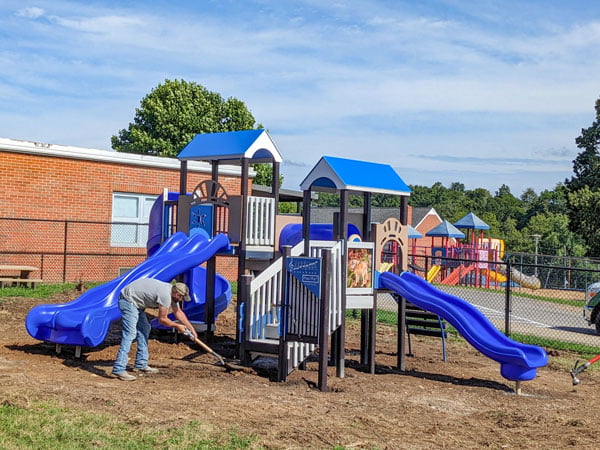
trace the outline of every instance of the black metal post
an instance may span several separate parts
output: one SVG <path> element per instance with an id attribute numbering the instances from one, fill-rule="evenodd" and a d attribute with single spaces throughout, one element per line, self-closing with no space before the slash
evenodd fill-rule
<path id="1" fill-rule="evenodd" d="M 323 250 L 322 255 L 321 280 L 321 296 L 318 337 L 319 349 L 318 388 L 323 392 L 328 391 L 327 382 L 328 352 L 328 334 L 330 289 L 331 259 L 332 257 L 331 250 Z"/>
<path id="2" fill-rule="evenodd" d="M 68 221 L 64 220 L 64 232 L 63 259 L 63 283 L 66 283 L 67 260 L 67 251 L 68 229 Z"/>
<path id="3" fill-rule="evenodd" d="M 237 299 L 237 306 L 236 311 L 239 319 L 241 310 L 244 309 L 244 320 L 242 325 L 239 320 L 236 323 L 236 329 L 237 357 L 241 360 L 242 364 L 246 365 L 250 364 L 248 352 L 246 351 L 246 347 L 250 323 L 250 318 L 247 310 L 250 298 L 250 290 L 252 278 L 250 275 L 242 275 L 239 279 Z M 242 326 L 243 330 L 240 330 L 240 325 Z"/>
<path id="4" fill-rule="evenodd" d="M 248 195 L 248 181 L 249 163 L 248 158 L 242 158 L 241 163 L 241 184 L 240 188 L 241 198 L 240 212 L 239 213 L 241 218 L 240 231 L 240 241 L 238 247 L 238 280 L 242 281 L 245 274 L 246 261 L 246 232 L 247 228 L 246 223 L 248 219 L 247 217 L 248 213 L 247 209 Z M 241 317 L 240 304 L 238 300 L 236 312 L 236 323 L 239 324 Z M 239 325 L 236 328 L 236 341 L 240 343 L 239 329 Z"/>
<path id="5" fill-rule="evenodd" d="M 279 199 L 279 194 L 280 188 L 279 184 L 280 164 L 279 162 L 274 161 L 272 167 L 272 195 L 275 201 L 275 205 L 274 206 L 276 215 L 278 213 Z"/>
<path id="6" fill-rule="evenodd" d="M 309 188 L 303 192 L 303 209 L 302 214 L 303 218 L 302 229 L 302 233 L 304 241 L 304 256 L 310 256 L 310 227 L 311 205 L 311 189 Z"/>

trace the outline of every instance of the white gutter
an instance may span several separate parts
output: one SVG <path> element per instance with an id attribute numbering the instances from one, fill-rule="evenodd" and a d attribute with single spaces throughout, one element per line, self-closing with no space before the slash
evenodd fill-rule
<path id="1" fill-rule="evenodd" d="M 4 138 L 0 138 L 0 151 L 33 155 L 56 157 L 111 163 L 180 170 L 181 165 L 179 159 L 104 150 L 44 143 Z M 188 171 L 204 173 L 211 173 L 211 164 L 207 162 L 195 161 L 188 161 Z M 228 165 L 219 165 L 219 174 L 240 177 L 242 169 L 238 166 Z M 250 177 L 254 176 L 255 172 L 251 170 Z"/>

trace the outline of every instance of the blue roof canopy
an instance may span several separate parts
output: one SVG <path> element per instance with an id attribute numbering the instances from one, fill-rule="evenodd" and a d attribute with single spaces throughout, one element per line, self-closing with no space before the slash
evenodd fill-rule
<path id="1" fill-rule="evenodd" d="M 431 237 L 442 237 L 461 238 L 465 238 L 465 234 L 460 231 L 456 227 L 446 220 L 445 220 L 434 228 L 426 233 L 426 236 Z"/>
<path id="2" fill-rule="evenodd" d="M 471 212 L 465 216 L 456 222 L 455 221 L 454 226 L 458 228 L 469 229 L 474 229 L 487 230 L 491 227 L 473 213 Z"/>
<path id="3" fill-rule="evenodd" d="M 409 224 L 408 227 L 408 237 L 409 239 L 413 239 L 422 238 L 423 236 L 422 234 Z"/>
<path id="4" fill-rule="evenodd" d="M 338 190 L 346 190 L 397 195 L 410 195 L 411 190 L 390 165 L 328 156 L 323 156 L 301 183 L 301 190 L 307 190 L 314 187 L 328 188 Z"/>
<path id="5" fill-rule="evenodd" d="M 196 160 L 203 161 L 226 160 L 230 162 L 234 162 L 243 158 L 249 158 L 251 163 L 272 162 L 282 162 L 283 158 L 272 140 L 266 130 L 262 129 L 248 130 L 215 133 L 197 134 L 181 151 L 177 157 L 181 160 Z"/>

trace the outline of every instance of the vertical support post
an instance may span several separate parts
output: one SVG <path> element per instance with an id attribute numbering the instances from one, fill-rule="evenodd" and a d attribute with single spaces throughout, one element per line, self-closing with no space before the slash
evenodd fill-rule
<path id="1" fill-rule="evenodd" d="M 187 192 L 187 173 L 188 161 L 184 160 L 180 162 L 180 184 L 179 189 L 180 199 L 178 203 L 181 204 L 182 196 L 185 196 Z M 175 231 L 184 231 L 187 233 L 189 230 L 189 216 L 186 220 L 185 224 L 181 223 L 179 207 L 178 206 L 177 213 L 174 217 L 176 223 L 174 227 Z"/>
<path id="2" fill-rule="evenodd" d="M 246 235 L 248 215 L 247 211 L 248 195 L 248 182 L 249 162 L 248 158 L 242 158 L 241 163 L 241 183 L 240 190 L 241 196 L 240 215 L 241 219 L 240 230 L 240 240 L 238 248 L 238 280 L 242 280 L 242 278 L 245 274 L 246 262 Z M 236 323 L 240 323 L 241 312 L 240 309 L 241 304 L 238 302 L 236 310 Z M 236 327 L 236 341 L 240 343 L 239 327 Z"/>
<path id="3" fill-rule="evenodd" d="M 180 163 L 180 182 L 179 191 L 180 195 L 185 195 L 187 192 L 187 173 L 188 161 L 183 159 Z"/>
<path id="4" fill-rule="evenodd" d="M 303 205 L 302 218 L 303 222 L 302 225 L 302 233 L 304 241 L 304 256 L 308 257 L 310 254 L 310 228 L 311 206 L 311 189 L 309 188 L 303 192 Z"/>
<path id="5" fill-rule="evenodd" d="M 216 271 L 216 257 L 213 256 L 207 261 L 206 266 L 205 302 L 205 321 L 207 328 L 206 335 L 209 340 L 214 336 L 215 310 L 215 293 Z M 213 181 L 218 182 L 219 174 L 219 161 L 217 160 L 211 162 L 211 176 Z M 214 228 L 217 223 L 217 206 L 213 203 L 212 214 L 212 222 Z M 212 192 L 208 194 L 212 197 L 214 193 Z"/>
<path id="6" fill-rule="evenodd" d="M 347 246 L 348 234 L 348 215 L 349 191 L 345 189 L 340 192 L 340 200 L 339 233 L 338 239 L 342 239 L 343 256 L 341 262 L 341 269 L 343 276 L 343 282 L 341 288 L 341 324 L 334 333 L 336 370 L 336 375 L 340 378 L 344 378 L 345 362 L 345 323 L 346 301 L 347 275 L 347 254 L 348 250 Z"/>
<path id="7" fill-rule="evenodd" d="M 369 319 L 370 319 L 369 330 L 369 337 L 367 349 L 367 363 L 369 367 L 369 373 L 374 374 L 375 372 L 375 365 L 376 343 L 376 330 L 377 316 L 376 318 L 378 295 L 377 290 L 375 290 L 373 303 L 373 307 L 370 312 Z"/>
<path id="8" fill-rule="evenodd" d="M 287 245 L 282 247 L 282 272 L 280 290 L 280 297 L 279 301 L 280 307 L 279 316 L 281 331 L 279 338 L 278 361 L 278 381 L 285 381 L 288 372 L 287 361 L 287 342 L 285 338 L 285 330 L 287 326 L 286 320 L 287 296 L 287 281 L 286 260 L 291 254 L 291 246 Z"/>
<path id="9" fill-rule="evenodd" d="M 507 258 L 506 267 L 506 277 L 505 300 L 505 335 L 510 337 L 510 328 L 511 328 L 510 324 L 511 304 L 511 290 L 510 288 L 512 280 L 511 273 L 512 268 L 511 263 L 509 258 Z"/>
<path id="10" fill-rule="evenodd" d="M 331 264 L 332 254 L 331 250 L 327 249 L 322 251 L 321 284 L 321 293 L 319 317 L 319 329 L 318 333 L 319 353 L 318 384 L 320 391 L 324 392 L 328 391 L 327 382 L 328 352 L 328 335 L 329 311 L 331 280 Z"/>
<path id="11" fill-rule="evenodd" d="M 406 313 L 406 301 L 402 296 L 398 304 L 398 324 L 397 347 L 397 366 L 399 370 L 404 371 L 406 364 L 406 331 L 405 327 Z M 400 221 L 402 226 L 408 226 L 408 196 L 401 196 L 400 215 Z M 407 270 L 406 266 L 402 265 L 401 270 Z"/>
<path id="12" fill-rule="evenodd" d="M 363 309 L 361 311 L 361 336 L 360 359 L 361 365 L 369 364 L 369 345 L 371 334 L 375 332 L 375 329 L 370 327 L 372 322 L 371 316 L 375 310 Z M 371 200 L 372 194 L 366 191 L 363 195 L 363 210 L 362 237 L 364 242 L 371 242 Z M 374 259 L 380 256 L 378 255 L 374 255 Z M 374 261 L 374 265 L 378 263 L 378 261 Z"/>
<path id="13" fill-rule="evenodd" d="M 246 351 L 246 347 L 250 325 L 249 307 L 250 297 L 250 290 L 252 278 L 250 275 L 242 275 L 239 279 L 240 281 L 238 285 L 237 310 L 238 314 L 243 311 L 242 319 L 238 316 L 236 323 L 236 329 L 237 357 L 241 360 L 242 364 L 246 365 L 250 364 L 248 352 Z"/>
<path id="14" fill-rule="evenodd" d="M 404 297 L 400 297 L 398 304 L 398 316 L 397 320 L 398 324 L 397 345 L 397 368 L 402 371 L 406 370 L 405 369 L 406 363 L 406 350 L 405 352 L 406 344 L 406 301 Z"/>
<path id="15" fill-rule="evenodd" d="M 277 214 L 279 209 L 279 194 L 280 188 L 279 183 L 280 167 L 280 163 L 274 160 L 272 167 L 272 194 L 275 201 L 274 204 L 275 214 Z"/>

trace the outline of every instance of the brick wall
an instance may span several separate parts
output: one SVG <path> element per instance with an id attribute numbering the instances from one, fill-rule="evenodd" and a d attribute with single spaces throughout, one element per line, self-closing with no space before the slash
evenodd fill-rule
<path id="1" fill-rule="evenodd" d="M 151 158 L 155 165 L 124 163 L 64 156 L 50 156 L 41 151 L 19 152 L 0 149 L 0 185 L 3 193 L 0 197 L 0 218 L 16 218 L 40 219 L 44 221 L 12 221 L 9 226 L 4 220 L 0 232 L 0 263 L 44 265 L 44 278 L 50 281 L 63 281 L 57 273 L 63 271 L 64 261 L 62 257 L 52 256 L 31 256 L 35 252 L 58 253 L 64 250 L 65 226 L 68 230 L 70 253 L 82 252 L 104 254 L 108 253 L 124 255 L 117 257 L 68 256 L 67 261 L 67 281 L 81 278 L 92 281 L 110 280 L 116 276 L 119 268 L 135 266 L 145 258 L 145 249 L 110 247 L 110 227 L 105 224 L 79 224 L 47 221 L 87 221 L 110 222 L 112 218 L 112 198 L 114 192 L 160 195 L 165 187 L 172 191 L 179 191 L 180 176 L 177 164 L 172 168 L 157 167 L 156 161 L 169 158 Z M 218 257 L 217 269 L 220 274 L 231 280 L 237 279 L 237 258 Z M 230 195 L 240 195 L 240 176 L 220 174 L 219 181 Z M 208 165 L 205 171 L 188 169 L 187 190 L 192 191 L 198 183 L 211 177 Z M 117 160 L 119 154 L 107 151 Z M 124 155 L 125 160 L 132 155 Z"/>

